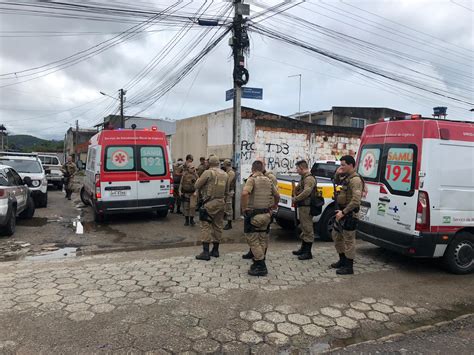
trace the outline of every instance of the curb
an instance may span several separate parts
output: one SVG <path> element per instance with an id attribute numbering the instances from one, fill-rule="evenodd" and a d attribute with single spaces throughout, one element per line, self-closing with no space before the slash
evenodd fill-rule
<path id="1" fill-rule="evenodd" d="M 474 313 L 469 313 L 457 317 L 451 320 L 447 321 L 443 321 L 436 323 L 432 325 L 427 325 L 405 331 L 404 332 L 391 334 L 377 339 L 369 340 L 357 343 L 351 344 L 345 347 L 340 347 L 332 349 L 326 350 L 320 354 L 330 354 L 330 353 L 345 349 L 350 349 L 360 345 L 367 344 L 378 344 L 390 341 L 395 341 L 407 335 L 429 331 L 438 328 L 472 317 L 474 317 Z"/>

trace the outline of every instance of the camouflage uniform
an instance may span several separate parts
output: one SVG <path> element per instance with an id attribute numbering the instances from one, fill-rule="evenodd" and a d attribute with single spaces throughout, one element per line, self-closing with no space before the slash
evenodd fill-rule
<path id="1" fill-rule="evenodd" d="M 314 239 L 313 217 L 310 212 L 311 198 L 311 193 L 316 187 L 316 179 L 309 171 L 304 175 L 302 176 L 300 181 L 295 190 L 294 202 L 296 203 L 301 232 L 300 238 L 302 239 L 302 243 L 300 249 L 292 252 L 297 255 L 299 260 L 305 260 L 312 259 L 312 255 L 311 250 Z"/>
<path id="2" fill-rule="evenodd" d="M 356 172 L 354 172 L 348 176 L 342 178 L 336 177 L 335 181 L 340 180 L 341 188 L 336 197 L 339 210 L 342 210 L 345 217 L 336 223 L 339 224 L 332 230 L 332 237 L 335 244 L 335 247 L 341 258 L 339 262 L 331 265 L 332 267 L 337 268 L 349 266 L 352 272 L 352 265 L 355 254 L 356 234 L 355 225 L 348 227 L 344 221 L 348 218 L 355 219 L 356 224 L 362 196 L 363 187 L 364 183 L 360 177 Z"/>
<path id="3" fill-rule="evenodd" d="M 76 164 L 73 162 L 66 162 L 61 169 L 63 173 L 64 177 L 64 186 L 66 194 L 65 198 L 71 199 L 71 197 L 73 190 L 73 182 L 74 176 L 78 170 Z"/>
<path id="4" fill-rule="evenodd" d="M 265 254 L 268 247 L 268 229 L 271 222 L 271 209 L 278 194 L 276 187 L 268 177 L 264 176 L 262 172 L 255 172 L 247 180 L 243 190 L 249 194 L 249 200 L 247 208 L 244 214 L 244 233 L 253 255 L 254 264 L 248 274 L 254 276 L 263 276 L 267 274 L 265 262 Z"/>
<path id="5" fill-rule="evenodd" d="M 194 186 L 196 181 L 197 181 L 198 177 L 193 166 L 190 165 L 185 168 L 181 181 L 179 188 L 179 194 L 182 200 L 183 209 L 183 213 L 185 217 L 185 225 L 194 225 L 194 218 L 197 200 L 196 191 Z"/>
<path id="6" fill-rule="evenodd" d="M 276 187 L 278 187 L 278 182 L 276 177 L 272 171 L 265 171 L 264 174 L 266 176 L 270 179 L 275 186 Z"/>
<path id="7" fill-rule="evenodd" d="M 229 222 L 224 229 L 232 229 L 231 221 L 233 220 L 233 197 L 235 193 L 235 180 L 236 176 L 234 170 L 232 169 L 231 162 L 228 158 L 224 162 L 224 166 L 225 170 L 228 175 L 229 179 L 229 193 L 225 201 L 225 220 Z"/>
<path id="8" fill-rule="evenodd" d="M 200 209 L 201 233 L 201 240 L 203 244 L 203 252 L 199 255 L 195 257 L 200 260 L 209 260 L 210 256 L 219 257 L 218 249 L 222 234 L 225 200 L 228 195 L 229 190 L 228 175 L 218 167 L 219 161 L 218 156 L 212 156 L 209 158 L 210 168 L 204 172 L 195 183 L 195 188 L 202 193 L 203 205 Z M 214 247 L 209 254 L 209 245 L 212 241 Z"/>
<path id="9" fill-rule="evenodd" d="M 174 191 L 173 195 L 174 199 L 174 202 L 177 208 L 175 213 L 181 213 L 180 209 L 181 205 L 181 202 L 179 194 L 179 188 L 181 180 L 184 170 L 184 165 L 183 163 L 179 164 L 178 163 L 173 166 L 173 177 Z"/>
<path id="10" fill-rule="evenodd" d="M 201 163 L 201 165 L 200 163 L 197 169 L 197 174 L 199 178 L 206 169 L 207 171 L 206 165 Z"/>

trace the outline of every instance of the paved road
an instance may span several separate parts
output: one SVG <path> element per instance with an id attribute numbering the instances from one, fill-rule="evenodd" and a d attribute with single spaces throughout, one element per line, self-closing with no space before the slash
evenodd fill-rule
<path id="1" fill-rule="evenodd" d="M 273 246 L 268 255 L 269 276 L 265 278 L 252 278 L 247 275 L 248 262 L 240 258 L 244 245 L 224 244 L 222 257 L 208 262 L 194 260 L 198 247 L 110 254 L 61 260 L 5 262 L 0 264 L 0 346 L 4 353 L 71 353 L 130 352 L 179 353 L 190 351 L 201 353 L 269 353 L 284 352 L 315 353 L 336 347 L 376 338 L 472 312 L 474 288 L 472 275 L 458 276 L 443 273 L 429 265 L 418 264 L 401 267 L 399 261 L 371 246 L 360 246 L 356 267 L 357 275 L 350 277 L 338 277 L 326 267 L 334 257 L 332 246 L 319 246 L 312 261 L 301 262 L 291 255 L 289 245 L 281 243 Z"/>
<path id="2" fill-rule="evenodd" d="M 377 342 L 373 344 L 362 344 L 343 350 L 331 352 L 331 354 L 369 354 L 380 353 L 403 354 L 452 354 L 463 355 L 461 354 L 472 355 L 474 352 L 474 315 L 470 317 L 427 330 L 421 331 L 417 331 L 383 342 Z"/>

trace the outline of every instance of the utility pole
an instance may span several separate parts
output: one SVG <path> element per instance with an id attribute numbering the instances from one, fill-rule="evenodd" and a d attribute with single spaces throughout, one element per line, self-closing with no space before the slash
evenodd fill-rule
<path id="1" fill-rule="evenodd" d="M 243 15 L 249 15 L 249 5 L 244 5 L 242 0 L 233 0 L 234 6 L 234 16 L 232 29 L 233 35 L 229 42 L 233 51 L 234 66 L 233 73 L 234 88 L 233 109 L 233 160 L 236 171 L 235 204 L 234 212 L 236 218 L 240 216 L 241 188 L 241 97 L 242 91 L 241 87 L 247 83 L 249 79 L 249 74 L 245 66 L 244 52 L 249 47 L 249 41 L 246 29 L 244 23 Z"/>
<path id="2" fill-rule="evenodd" d="M 125 128 L 124 109 L 124 96 L 126 93 L 127 92 L 122 89 L 119 90 L 120 108 L 120 115 L 121 119 L 120 126 L 121 128 Z"/>
<path id="3" fill-rule="evenodd" d="M 79 159 L 78 158 L 78 151 L 79 133 L 79 122 L 80 121 L 76 120 L 76 127 L 75 144 L 74 154 L 75 162 L 77 163 Z"/>
<path id="4" fill-rule="evenodd" d="M 301 113 L 301 86 L 302 74 L 295 74 L 297 75 L 293 75 L 289 76 L 289 78 L 294 77 L 299 77 L 299 94 L 298 115 Z"/>
<path id="5" fill-rule="evenodd" d="M 2 123 L 0 126 L 1 142 L 1 149 L 3 152 L 4 148 L 4 137 L 6 128 L 5 127 Z"/>

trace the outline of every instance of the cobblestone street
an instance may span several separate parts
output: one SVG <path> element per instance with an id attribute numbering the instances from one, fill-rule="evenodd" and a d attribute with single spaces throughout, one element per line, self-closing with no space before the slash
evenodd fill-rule
<path id="1" fill-rule="evenodd" d="M 472 304 L 472 278 L 467 276 L 466 294 L 458 295 L 448 304 L 437 298 L 421 301 L 419 296 L 434 286 L 420 285 L 419 293 L 408 289 L 404 293 L 403 284 L 395 282 L 400 278 L 397 262 L 370 252 L 374 247 L 363 246 L 369 250 L 358 258 L 355 277 L 338 277 L 326 267 L 335 254 L 330 245 L 317 248 L 313 261 L 301 262 L 291 256 L 290 249 L 282 246 L 268 254 L 269 277 L 253 278 L 247 275 L 248 262 L 242 259 L 237 245 L 232 245 L 233 250 L 209 262 L 200 262 L 194 259 L 195 248 L 117 254 L 106 256 L 85 257 L 66 261 L 11 262 L 0 265 L 0 316 L 4 325 L 0 331 L 0 350 L 5 353 L 60 352 L 79 353 L 128 351 L 162 353 L 176 353 L 192 351 L 199 353 L 271 353 L 296 350 L 315 353 L 359 341 L 376 338 L 465 313 Z M 442 285 L 440 292 L 452 292 L 447 285 Z M 383 291 L 376 284 L 383 284 Z"/>

